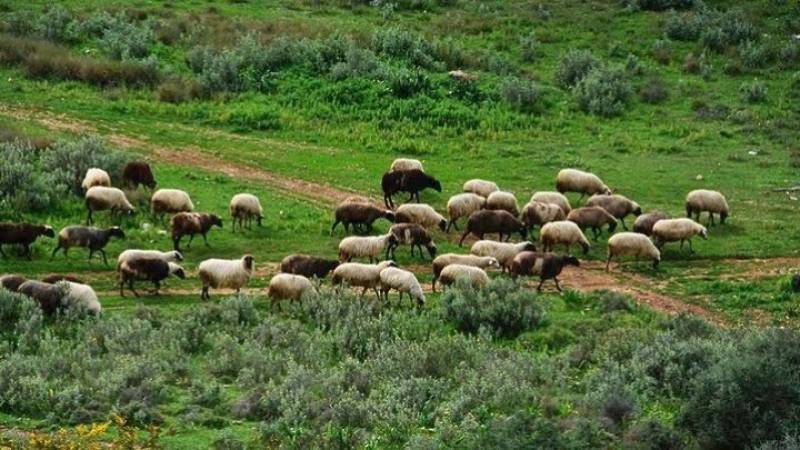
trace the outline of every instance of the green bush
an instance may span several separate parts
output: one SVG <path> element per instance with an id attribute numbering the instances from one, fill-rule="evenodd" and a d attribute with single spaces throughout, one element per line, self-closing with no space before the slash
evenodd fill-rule
<path id="1" fill-rule="evenodd" d="M 523 62 L 533 62 L 541 56 L 541 43 L 538 41 L 533 33 L 527 36 L 520 39 L 520 56 Z"/>
<path id="2" fill-rule="evenodd" d="M 606 117 L 616 116 L 622 113 L 627 105 L 633 93 L 633 89 L 624 72 L 617 70 L 605 68 L 597 68 L 588 73 L 573 89 L 573 94 L 581 110 L 588 113 Z"/>
<path id="3" fill-rule="evenodd" d="M 740 85 L 739 91 L 743 101 L 750 103 L 760 103 L 767 100 L 768 89 L 765 83 L 759 80 L 755 80 L 749 83 L 745 82 Z"/>
<path id="4" fill-rule="evenodd" d="M 570 88 L 576 85 L 593 69 L 599 66 L 599 62 L 590 51 L 583 50 L 574 50 L 569 52 L 560 59 L 555 75 L 557 83 L 564 88 Z"/>
<path id="5" fill-rule="evenodd" d="M 47 40 L 59 42 L 73 42 L 77 37 L 78 32 L 77 28 L 78 24 L 73 18 L 71 13 L 64 7 L 57 4 L 48 8 L 43 14 L 39 15 L 33 26 L 33 30 L 36 35 Z"/>
<path id="6" fill-rule="evenodd" d="M 653 46 L 653 56 L 660 64 L 667 65 L 671 62 L 672 56 L 672 45 L 670 41 L 665 39 L 656 40 Z"/>
<path id="7" fill-rule="evenodd" d="M 700 14 L 680 14 L 672 11 L 665 21 L 664 30 L 665 35 L 670 39 L 678 41 L 698 41 L 705 24 L 704 15 Z"/>
<path id="8" fill-rule="evenodd" d="M 48 172 L 55 183 L 61 186 L 66 186 L 69 192 L 81 197 L 84 195 L 81 183 L 88 169 L 94 167 L 102 168 L 110 174 L 113 184 L 117 185 L 121 182 L 122 170 L 130 157 L 124 153 L 110 151 L 102 139 L 96 136 L 84 136 L 76 140 L 60 140 L 55 142 L 48 151 L 41 155 L 41 167 Z"/>
<path id="9" fill-rule="evenodd" d="M 500 94 L 505 101 L 518 111 L 529 113 L 540 112 L 544 109 L 544 94 L 542 89 L 533 82 L 516 78 L 509 78 L 501 85 Z"/>
<path id="10" fill-rule="evenodd" d="M 119 60 L 136 59 L 144 58 L 150 54 L 151 48 L 155 41 L 155 34 L 151 22 L 134 23 L 127 20 L 122 15 L 118 15 L 115 20 L 105 26 L 100 42 L 103 49 L 111 58 Z"/>
<path id="11" fill-rule="evenodd" d="M 746 67 L 753 69 L 763 68 L 772 62 L 774 55 L 771 48 L 767 45 L 755 43 L 749 40 L 740 44 L 737 49 L 739 56 Z"/>
<path id="12" fill-rule="evenodd" d="M 400 98 L 407 98 L 430 90 L 431 86 L 431 82 L 427 75 L 422 71 L 418 70 L 410 70 L 401 68 L 390 72 L 388 83 L 393 94 Z"/>
<path id="13" fill-rule="evenodd" d="M 656 104 L 663 102 L 669 97 L 669 91 L 663 79 L 659 78 L 650 78 L 639 90 L 639 96 L 645 103 Z"/>

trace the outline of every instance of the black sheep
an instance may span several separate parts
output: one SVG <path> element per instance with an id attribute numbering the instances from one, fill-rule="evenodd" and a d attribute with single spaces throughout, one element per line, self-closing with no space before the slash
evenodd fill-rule
<path id="1" fill-rule="evenodd" d="M 442 191 L 441 183 L 433 177 L 418 169 L 388 172 L 383 175 L 381 184 L 384 195 L 384 201 L 387 208 L 394 208 L 394 204 L 392 196 L 400 192 L 406 192 L 410 194 L 409 201 L 415 199 L 419 203 L 419 192 L 427 188 L 432 188 L 438 192 Z"/>
<path id="2" fill-rule="evenodd" d="M 145 162 L 131 162 L 126 164 L 123 170 L 122 179 L 124 185 L 136 189 L 140 184 L 152 189 L 156 188 L 156 182 L 149 164 Z"/>
<path id="3" fill-rule="evenodd" d="M 149 281 L 153 283 L 155 288 L 154 294 L 158 294 L 160 287 L 160 282 L 172 275 L 185 280 L 185 272 L 181 267 L 175 264 L 171 264 L 159 258 L 136 258 L 138 259 L 127 260 L 118 266 L 119 276 L 119 280 L 120 296 L 124 296 L 124 286 L 127 282 L 129 288 L 138 298 L 139 294 L 134 290 L 133 283 L 136 280 Z"/>
<path id="4" fill-rule="evenodd" d="M 67 296 L 67 292 L 63 284 L 50 284 L 33 280 L 29 280 L 18 287 L 18 292 L 36 301 L 46 315 L 53 315 L 62 305 L 63 299 Z"/>
<path id="5" fill-rule="evenodd" d="M 523 223 L 507 211 L 503 210 L 481 210 L 471 214 L 467 222 L 466 229 L 459 242 L 459 246 L 461 246 L 466 237 L 471 233 L 476 235 L 480 239 L 484 239 L 484 235 L 488 233 L 499 233 L 499 241 L 503 241 L 504 235 L 507 235 L 506 241 L 510 239 L 512 233 L 518 232 L 523 240 L 527 235 L 527 229 Z"/>
<path id="6" fill-rule="evenodd" d="M 7 258 L 7 255 L 3 252 L 2 245 L 20 245 L 24 248 L 26 257 L 30 260 L 32 254 L 30 246 L 39 236 L 46 236 L 51 238 L 55 237 L 54 231 L 51 227 L 44 225 L 36 225 L 28 223 L 18 223 L 2 222 L 0 225 L 0 255 Z"/>
<path id="7" fill-rule="evenodd" d="M 52 253 L 51 260 L 53 259 L 58 251 L 62 249 L 65 259 L 68 255 L 68 249 L 72 247 L 82 247 L 90 249 L 88 258 L 90 261 L 95 252 L 101 252 L 105 266 L 108 265 L 106 253 L 104 249 L 112 237 L 125 238 L 124 232 L 117 226 L 105 229 L 77 225 L 67 227 L 61 230 L 58 235 L 59 243 Z"/>
<path id="8" fill-rule="evenodd" d="M 340 264 L 337 260 L 330 260 L 302 254 L 293 254 L 286 257 L 281 261 L 280 268 L 281 272 L 286 273 L 304 276 L 308 278 L 314 277 L 321 279 L 325 277 Z"/>
<path id="9" fill-rule="evenodd" d="M 539 275 L 540 281 L 536 291 L 540 291 L 545 280 L 553 279 L 559 292 L 561 291 L 559 281 L 557 277 L 562 271 L 565 266 L 570 265 L 578 267 L 580 263 L 578 259 L 571 255 L 559 255 L 551 253 L 524 251 L 516 255 L 513 260 L 511 265 L 510 272 L 515 279 L 518 276 Z"/>

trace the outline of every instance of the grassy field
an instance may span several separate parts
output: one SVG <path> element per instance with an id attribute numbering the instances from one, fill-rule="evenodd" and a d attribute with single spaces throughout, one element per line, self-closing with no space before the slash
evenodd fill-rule
<path id="1" fill-rule="evenodd" d="M 0 2 L 0 137 L 70 142 L 84 135 L 101 136 L 108 150 L 151 161 L 159 185 L 189 191 L 197 210 L 221 215 L 225 225 L 185 251 L 188 280 L 169 279 L 161 296 L 120 298 L 113 269 L 117 254 L 127 248 L 171 249 L 169 230 L 150 216 L 141 190 L 138 215 L 114 223 L 102 213 L 97 226 L 122 225 L 127 237 L 107 245 L 111 268 L 77 248 L 50 261 L 54 240 L 38 239 L 30 263 L 17 255 L 0 260 L 0 271 L 36 278 L 49 273 L 71 273 L 87 280 L 101 296 L 104 312 L 99 319 L 45 318 L 10 297 L 0 311 L 0 445 L 11 445 L 19 429 L 50 440 L 61 426 L 83 447 L 120 440 L 126 434 L 117 425 L 93 438 L 73 427 L 121 415 L 144 437 L 147 426 L 156 425 L 164 448 L 488 448 L 754 448 L 800 437 L 794 387 L 768 384 L 783 369 L 797 378 L 793 356 L 769 359 L 763 348 L 794 348 L 799 312 L 789 281 L 799 262 L 800 234 L 793 219 L 800 210 L 797 193 L 773 191 L 799 185 L 798 106 L 800 80 L 800 10 L 795 3 L 775 0 L 686 2 L 666 0 L 522 1 L 423 0 L 375 1 L 101 1 L 6 1 Z M 711 228 L 708 241 L 696 240 L 692 255 L 667 245 L 659 272 L 643 262 L 604 274 L 605 236 L 593 245 L 581 268 L 564 273 L 565 294 L 535 292 L 499 279 L 490 294 L 461 289 L 430 295 L 422 311 L 337 295 L 326 290 L 306 304 L 271 310 L 263 292 L 280 259 L 293 252 L 335 258 L 343 230 L 330 233 L 333 206 L 346 194 L 361 193 L 380 201 L 380 178 L 395 157 L 417 157 L 442 184 L 443 193 L 424 191 L 421 199 L 441 211 L 467 178 L 492 179 L 524 204 L 535 191 L 553 190 L 556 172 L 570 166 L 595 172 L 616 191 L 651 209 L 682 217 L 686 192 L 703 187 L 724 192 L 732 209 L 728 224 Z M 212 302 L 200 302 L 196 266 L 209 257 L 237 258 L 247 252 L 255 256 L 257 272 L 242 301 L 212 292 Z M 81 198 L 61 194 L 45 208 L 14 207 L 0 196 L 0 220 L 48 223 L 57 229 L 86 220 Z M 264 227 L 233 232 L 227 210 L 230 198 L 239 191 L 257 194 L 265 208 Z M 595 61 L 573 88 L 563 82 L 571 51 L 587 50 Z M 791 406 L 772 408 L 736 373 L 764 374 L 763 387 Z M 400 249 L 397 263 L 414 270 L 427 289 L 431 277 L 427 263 Z M 440 253 L 458 251 L 458 232 L 434 234 Z M 740 394 L 709 406 L 708 391 L 734 385 Z M 707 427 L 698 422 L 703 415 L 742 417 L 740 427 L 714 419 Z M 648 10 L 647 4 L 692 5 L 678 12 Z M 710 327 L 677 312 L 694 312 L 718 326 Z M 457 68 L 470 74 L 465 82 L 447 74 Z"/>

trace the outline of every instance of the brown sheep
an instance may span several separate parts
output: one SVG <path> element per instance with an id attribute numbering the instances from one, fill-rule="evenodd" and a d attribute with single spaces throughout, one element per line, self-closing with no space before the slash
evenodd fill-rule
<path id="1" fill-rule="evenodd" d="M 179 244 L 183 236 L 189 235 L 190 237 L 187 246 L 188 249 L 196 233 L 202 236 L 206 246 L 210 246 L 207 240 L 207 232 L 214 226 L 223 227 L 222 220 L 219 216 L 213 214 L 203 213 L 184 212 L 174 215 L 171 220 L 172 236 L 175 251 L 180 251 Z"/>
<path id="2" fill-rule="evenodd" d="M 357 227 L 360 231 L 361 225 L 366 226 L 366 232 L 372 231 L 374 222 L 378 219 L 383 218 L 391 222 L 395 222 L 395 215 L 392 211 L 379 208 L 371 204 L 365 203 L 345 203 L 338 206 L 335 210 L 335 220 L 331 228 L 331 235 L 339 223 L 343 223 L 345 230 L 349 233 L 349 228 L 352 223 L 355 231 Z"/>
<path id="3" fill-rule="evenodd" d="M 568 214 L 567 219 L 577 224 L 583 232 L 587 227 L 592 230 L 595 242 L 600 235 L 602 226 L 607 225 L 609 233 L 613 233 L 617 225 L 617 221 L 615 217 L 610 214 L 604 209 L 600 207 L 591 206 L 574 209 Z"/>
<path id="4" fill-rule="evenodd" d="M 395 249 L 401 245 L 411 245 L 411 255 L 413 258 L 415 246 L 419 249 L 419 257 L 423 256 L 422 246 L 424 246 L 430 254 L 431 258 L 435 258 L 437 252 L 437 248 L 429 232 L 423 226 L 413 223 L 399 223 L 391 227 L 389 233 L 393 235 L 395 239 L 390 242 L 386 250 L 386 259 L 395 259 Z"/>
<path id="5" fill-rule="evenodd" d="M 540 291 L 545 280 L 553 279 L 559 292 L 561 292 L 561 289 L 558 278 L 564 267 L 568 265 L 579 267 L 580 263 L 578 259 L 571 255 L 559 255 L 552 253 L 534 252 L 526 251 L 517 254 L 512 262 L 510 271 L 513 277 L 522 276 L 539 275 L 540 282 L 536 289 Z"/>
<path id="6" fill-rule="evenodd" d="M 148 163 L 136 161 L 137 162 L 130 162 L 124 166 L 122 177 L 123 184 L 134 189 L 138 188 L 139 185 L 143 185 L 151 189 L 156 188 L 156 183 L 151 169 Z"/>
<path id="7" fill-rule="evenodd" d="M 22 294 L 36 301 L 45 315 L 52 315 L 62 306 L 62 302 L 67 294 L 67 290 L 63 284 L 49 284 L 34 280 L 30 280 L 20 285 L 17 291 Z"/>
<path id="8" fill-rule="evenodd" d="M 500 241 L 503 241 L 504 235 L 507 235 L 506 241 L 510 239 L 512 233 L 518 232 L 524 240 L 527 235 L 527 229 L 523 223 L 507 211 L 501 210 L 483 210 L 472 213 L 467 222 L 466 229 L 459 242 L 459 246 L 461 246 L 466 237 L 471 233 L 476 235 L 479 239 L 483 240 L 486 233 L 498 233 Z"/>
<path id="9" fill-rule="evenodd" d="M 648 236 L 652 234 L 652 230 L 655 223 L 661 220 L 667 219 L 668 217 L 666 213 L 659 211 L 655 211 L 640 215 L 635 221 L 633 227 L 633 231 Z"/>
<path id="10" fill-rule="evenodd" d="M 0 253 L 5 259 L 7 257 L 2 248 L 3 245 L 21 245 L 24 249 L 28 260 L 31 260 L 32 254 L 30 246 L 39 236 L 44 236 L 54 238 L 55 234 L 53 228 L 45 225 L 36 225 L 28 223 L 18 223 L 2 222 L 0 225 Z"/>
<path id="11" fill-rule="evenodd" d="M 308 278 L 315 277 L 319 279 L 325 278 L 331 271 L 338 267 L 339 263 L 337 260 L 330 260 L 302 254 L 293 254 L 286 257 L 281 261 L 280 268 L 281 272 L 298 275 L 302 275 Z"/>
<path id="12" fill-rule="evenodd" d="M 594 195 L 587 201 L 586 206 L 596 206 L 601 207 L 621 222 L 624 230 L 628 230 L 624 220 L 627 215 L 632 214 L 638 216 L 642 214 L 642 210 L 638 203 L 632 201 L 621 195 Z"/>
<path id="13" fill-rule="evenodd" d="M 0 288 L 2 288 L 14 292 L 18 290 L 19 286 L 29 280 L 21 275 L 11 274 L 8 275 L 0 276 Z"/>

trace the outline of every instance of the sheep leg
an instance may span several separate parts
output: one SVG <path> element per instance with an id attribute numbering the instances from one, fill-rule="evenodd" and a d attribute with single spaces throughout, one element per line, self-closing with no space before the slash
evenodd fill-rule
<path id="1" fill-rule="evenodd" d="M 376 286 L 375 286 L 372 288 L 378 299 L 378 301 L 382 301 L 382 298 L 380 293 Z M 366 291 L 366 288 L 365 289 Z"/>
<path id="2" fill-rule="evenodd" d="M 92 209 L 90 208 L 88 208 L 87 219 L 87 225 L 92 225 L 93 220 L 92 217 Z"/>
<path id="3" fill-rule="evenodd" d="M 386 208 L 390 209 L 394 209 L 393 204 L 391 197 L 391 195 L 385 194 L 384 196 L 384 200 Z"/>
<path id="4" fill-rule="evenodd" d="M 598 241 L 600 233 L 599 229 L 595 227 L 592 227 L 592 229 L 593 237 L 594 241 Z"/>
<path id="5" fill-rule="evenodd" d="M 542 277 L 541 279 L 540 277 L 540 282 L 538 286 L 537 287 L 537 292 L 541 292 L 543 283 L 544 283 L 545 279 Z"/>
<path id="6" fill-rule="evenodd" d="M 709 212 L 709 223 L 708 221 L 709 227 L 716 225 L 715 224 L 714 217 L 713 213 Z"/>
<path id="7" fill-rule="evenodd" d="M 102 249 L 97 250 L 100 252 L 103 257 L 103 261 L 105 266 L 108 266 L 107 256 L 105 251 Z"/>
<path id="8" fill-rule="evenodd" d="M 128 282 L 129 290 L 131 290 L 135 296 L 135 297 L 139 297 L 139 296 L 138 292 L 134 289 L 133 284 L 133 279 L 130 279 Z"/>
<path id="9" fill-rule="evenodd" d="M 94 253 L 94 252 L 95 251 L 90 249 L 88 259 L 89 262 L 91 262 L 92 257 Z"/>
<path id="10" fill-rule="evenodd" d="M 190 247 L 192 240 L 193 242 L 194 234 L 190 234 L 190 238 L 188 242 L 187 243 L 187 248 L 191 248 Z"/>
<path id="11" fill-rule="evenodd" d="M 619 219 L 622 225 L 623 229 L 627 231 L 628 229 L 624 220 L 624 218 L 620 218 L 622 219 Z"/>
<path id="12" fill-rule="evenodd" d="M 552 278 L 554 279 L 558 292 L 562 292 L 562 290 L 560 286 L 559 281 L 557 277 Z"/>
<path id="13" fill-rule="evenodd" d="M 201 300 L 208 300 L 210 297 L 208 290 L 209 292 L 209 286 L 204 285 L 202 288 L 201 293 Z M 277 302 L 276 301 L 273 297 L 272 301 L 272 305 L 273 305 Z"/>
<path id="14" fill-rule="evenodd" d="M 463 234 L 459 242 L 459 247 L 461 247 L 466 237 L 470 234 L 470 230 L 468 228 Z"/>
<path id="15" fill-rule="evenodd" d="M 157 295 L 159 294 L 160 286 L 160 281 L 155 280 L 154 282 L 153 280 L 154 288 L 155 288 L 153 294 L 153 295 Z"/>
<path id="16" fill-rule="evenodd" d="M 179 245 L 181 238 L 182 237 L 176 237 L 178 238 L 173 238 L 173 244 L 174 250 L 179 251 L 180 251 Z"/>
<path id="17" fill-rule="evenodd" d="M 680 244 L 680 250 L 682 250 L 684 245 L 684 241 L 685 240 L 681 239 Z"/>
<path id="18" fill-rule="evenodd" d="M 4 257 L 2 258 L 7 258 L 7 256 L 3 250 L 2 248 L 2 244 L 0 244 L 0 256 Z M 58 249 L 57 247 L 56 251 Z M 52 261 L 52 258 L 51 259 Z"/>
<path id="19" fill-rule="evenodd" d="M 693 247 L 692 246 L 692 242 L 690 238 L 687 242 L 688 242 L 689 249 L 690 253 L 694 253 Z"/>
<path id="20" fill-rule="evenodd" d="M 61 249 L 60 245 L 57 245 L 57 246 L 53 251 L 51 255 L 50 261 L 52 261 L 55 257 L 56 253 Z M 2 246 L 0 246 L 0 255 L 1 253 L 3 257 L 7 257 L 6 256 L 2 251 Z"/>
<path id="21" fill-rule="evenodd" d="M 331 228 L 331 235 L 332 235 L 336 227 L 340 222 L 338 219 L 336 219 L 333 224 Z"/>
<path id="22" fill-rule="evenodd" d="M 210 247 L 209 242 L 208 244 L 206 233 L 202 233 L 202 235 L 204 242 L 207 247 Z"/>
<path id="23" fill-rule="evenodd" d="M 610 254 L 607 259 L 606 268 L 605 267 L 606 272 L 609 272 L 609 267 L 612 257 Z"/>
<path id="24" fill-rule="evenodd" d="M 120 276 L 119 285 L 119 292 L 121 297 L 124 297 L 124 280 L 122 276 Z"/>

